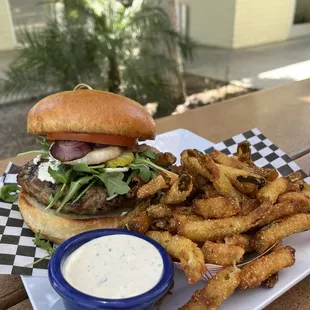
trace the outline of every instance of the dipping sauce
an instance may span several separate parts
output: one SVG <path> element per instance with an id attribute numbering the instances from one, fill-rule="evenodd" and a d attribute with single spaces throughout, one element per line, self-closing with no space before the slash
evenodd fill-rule
<path id="1" fill-rule="evenodd" d="M 122 234 L 99 237 L 84 244 L 68 256 L 62 267 L 62 272 L 64 277 L 69 284 L 78 290 L 86 294 L 100 298 L 119 299 L 132 297 L 140 295 L 150 290 L 158 283 L 162 276 L 163 268 L 163 260 L 158 250 L 150 243 L 140 238 L 134 236 Z"/>

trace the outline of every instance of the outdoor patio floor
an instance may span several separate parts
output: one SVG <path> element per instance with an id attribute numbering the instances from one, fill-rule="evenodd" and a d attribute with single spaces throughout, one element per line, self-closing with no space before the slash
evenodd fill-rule
<path id="1" fill-rule="evenodd" d="M 276 86 L 294 81 L 302 80 L 310 77 L 310 37 L 304 37 L 299 39 L 289 40 L 284 42 L 249 48 L 235 50 L 231 50 L 208 47 L 199 47 L 196 52 L 196 57 L 194 61 L 186 66 L 186 72 L 193 74 L 223 81 L 240 80 L 251 87 L 260 89 Z"/>

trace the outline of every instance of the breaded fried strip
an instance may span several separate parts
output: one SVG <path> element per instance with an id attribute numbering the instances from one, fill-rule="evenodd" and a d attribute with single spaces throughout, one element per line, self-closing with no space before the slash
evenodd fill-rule
<path id="1" fill-rule="evenodd" d="M 172 185 L 162 197 L 160 201 L 163 204 L 178 204 L 185 201 L 187 197 L 191 194 L 193 188 L 193 184 L 192 180 L 190 176 L 185 174 L 182 174 L 176 182 L 172 184 Z"/>
<path id="2" fill-rule="evenodd" d="M 240 182 L 239 177 L 235 178 L 237 179 L 230 180 L 234 187 L 243 194 L 248 196 L 252 198 L 255 198 L 258 191 L 261 186 L 257 184 L 261 183 L 260 182 L 259 180 L 256 182 L 256 179 L 253 179 L 256 183 L 248 182 L 246 181 L 250 180 L 248 178 L 242 179 L 245 181 Z"/>
<path id="3" fill-rule="evenodd" d="M 185 305 L 180 308 L 180 310 L 214 310 L 218 309 L 222 302 L 228 297 L 233 294 L 234 291 L 238 286 L 240 282 L 240 278 L 241 270 L 235 267 L 227 267 L 220 271 L 211 279 L 207 283 L 202 289 L 195 291 L 191 298 Z"/>
<path id="4" fill-rule="evenodd" d="M 262 282 L 261 286 L 265 287 L 266 288 L 273 288 L 278 281 L 279 279 L 279 275 L 277 271 L 276 273 L 275 273 L 270 276 L 265 280 Z"/>
<path id="5" fill-rule="evenodd" d="M 291 246 L 287 246 L 284 248 L 279 248 L 272 252 L 246 265 L 242 268 L 240 286 L 238 287 L 242 290 L 258 287 L 265 280 L 280 270 L 291 266 L 295 263 L 295 259 L 294 255 L 295 251 Z"/>
<path id="6" fill-rule="evenodd" d="M 151 180 L 147 183 L 138 189 L 137 193 L 137 197 L 141 199 L 155 194 L 161 189 L 167 188 L 169 187 L 166 181 L 162 175 L 158 175 L 157 177 Z"/>
<path id="7" fill-rule="evenodd" d="M 256 225 L 265 215 L 267 211 L 270 207 L 270 203 L 266 202 L 252 212 L 245 216 L 236 216 L 228 218 L 211 220 L 195 221 L 188 220 L 185 218 L 178 218 L 178 233 L 183 236 L 187 237 L 195 242 L 203 242 L 207 240 L 214 241 L 223 238 L 228 235 L 237 234 L 245 232 Z"/>
<path id="8" fill-rule="evenodd" d="M 248 177 L 252 177 L 253 179 L 257 179 L 262 181 L 260 182 L 264 182 L 264 178 L 257 174 L 247 171 L 240 169 L 238 169 L 220 164 L 216 164 L 225 174 L 229 180 L 231 180 L 235 179 L 239 176 Z"/>
<path id="9" fill-rule="evenodd" d="M 203 199 L 213 198 L 218 197 L 221 195 L 217 192 L 212 184 L 206 184 L 202 189 L 204 193 L 203 194 L 201 197 Z"/>
<path id="10" fill-rule="evenodd" d="M 236 234 L 234 235 L 226 236 L 224 239 L 225 244 L 230 245 L 232 245 L 240 247 L 244 249 L 246 253 L 252 252 L 254 251 L 251 245 L 251 240 L 252 236 L 251 235 L 241 234 Z"/>
<path id="11" fill-rule="evenodd" d="M 172 153 L 168 152 L 163 152 L 165 153 L 159 153 L 156 155 L 155 164 L 160 165 L 158 166 L 163 167 L 165 168 L 171 166 L 176 162 L 176 158 Z"/>
<path id="12" fill-rule="evenodd" d="M 275 169 L 265 168 L 256 167 L 250 160 L 251 165 L 250 165 L 245 162 L 238 160 L 238 157 L 232 156 L 234 157 L 229 157 L 229 156 L 223 153 L 216 150 L 214 150 L 214 151 L 210 153 L 211 158 L 217 163 L 223 165 L 238 169 L 241 169 L 251 173 L 257 174 L 265 178 L 266 177 L 270 178 L 271 175 L 273 179 L 277 178 L 278 174 Z"/>
<path id="13" fill-rule="evenodd" d="M 279 196 L 289 191 L 300 191 L 299 185 L 291 182 L 287 178 L 283 177 L 281 177 L 272 182 L 267 183 L 263 188 L 261 188 L 257 195 L 257 197 L 260 201 L 264 201 L 268 200 L 272 203 L 276 202 Z"/>
<path id="14" fill-rule="evenodd" d="M 299 213 L 304 212 L 305 208 L 301 207 L 303 206 L 297 203 L 298 202 L 290 201 L 284 201 L 282 202 L 274 205 L 270 208 L 268 213 L 265 218 L 264 218 L 258 223 L 257 227 L 262 227 L 267 225 L 281 218 L 293 215 Z M 310 208 L 307 209 L 310 211 Z"/>
<path id="15" fill-rule="evenodd" d="M 237 189 L 242 193 L 249 196 L 254 197 L 260 188 L 265 185 L 266 181 L 263 177 L 255 173 L 239 169 L 234 168 L 232 167 L 219 164 L 217 164 L 217 166 L 225 175 L 231 183 Z"/>
<path id="16" fill-rule="evenodd" d="M 155 204 L 157 205 L 152 205 L 149 207 L 148 207 L 146 211 L 148 215 L 152 218 L 156 218 L 171 217 L 173 216 L 172 210 L 167 206 L 162 204 Z"/>
<path id="17" fill-rule="evenodd" d="M 204 244 L 202 248 L 201 248 L 205 258 L 205 262 L 207 263 L 220 265 L 225 266 L 229 265 L 233 265 L 241 262 L 245 251 L 242 247 L 233 245 L 230 245 L 222 243 L 215 243 L 207 240 Z"/>
<path id="18" fill-rule="evenodd" d="M 244 202 L 240 202 L 240 210 L 239 215 L 247 215 L 251 212 L 254 211 L 258 206 L 259 208 L 260 202 L 256 199 L 249 199 L 249 200 Z"/>
<path id="19" fill-rule="evenodd" d="M 245 199 L 232 185 L 225 175 L 217 166 L 213 161 L 209 155 L 204 155 L 200 152 L 196 150 L 186 150 L 181 153 L 181 161 L 186 171 L 188 171 L 194 175 L 200 174 L 208 178 L 212 182 L 214 187 L 218 193 L 226 197 L 232 197 L 238 199 L 238 201 L 242 201 Z"/>
<path id="20" fill-rule="evenodd" d="M 279 196 L 278 200 L 279 202 L 290 201 L 288 202 L 298 203 L 301 207 L 303 211 L 301 212 L 309 212 L 310 210 L 310 198 L 305 195 L 304 192 L 289 192 Z"/>
<path id="21" fill-rule="evenodd" d="M 237 147 L 237 157 L 239 161 L 244 162 L 248 164 L 250 164 L 252 163 L 251 156 L 251 149 L 250 144 L 248 141 L 244 141 L 244 142 L 239 143 Z"/>
<path id="22" fill-rule="evenodd" d="M 303 186 L 304 186 L 303 190 L 302 191 L 306 196 L 310 198 L 310 184 L 308 184 L 304 182 Z"/>
<path id="23" fill-rule="evenodd" d="M 146 211 L 144 211 L 136 214 L 135 216 L 128 220 L 128 221 L 126 224 L 126 228 L 132 231 L 138 232 L 142 234 L 145 234 L 148 230 L 151 224 L 151 218 L 147 215 Z"/>
<path id="24" fill-rule="evenodd" d="M 194 210 L 195 209 L 191 206 L 178 206 L 172 205 L 174 206 L 169 206 L 173 212 L 173 214 L 190 215 L 195 215 Z M 201 217 L 200 219 L 202 219 Z"/>
<path id="25" fill-rule="evenodd" d="M 193 284 L 201 280 L 203 275 L 206 271 L 204 256 L 201 250 L 195 243 L 188 239 L 177 235 L 173 236 L 168 232 L 150 231 L 145 234 L 162 245 L 167 251 L 171 256 L 179 260 L 182 266 L 190 284 Z"/>
<path id="26" fill-rule="evenodd" d="M 258 253 L 262 253 L 278 241 L 292 234 L 308 230 L 310 229 L 310 214 L 306 214 L 300 213 L 302 214 L 296 214 L 292 216 L 283 219 L 276 222 L 274 222 L 263 228 L 255 234 L 252 240 L 252 246 Z"/>
<path id="27" fill-rule="evenodd" d="M 197 199 L 193 201 L 194 208 L 194 212 L 199 215 L 206 219 L 216 219 L 230 217 L 239 213 L 240 211 L 240 207 L 238 202 L 236 199 L 224 197 L 215 197 L 217 198 L 201 199 Z"/>
<path id="28" fill-rule="evenodd" d="M 274 169 L 257 167 L 252 161 L 251 158 L 251 150 L 249 142 L 245 141 L 246 142 L 239 143 L 237 149 L 237 156 L 236 158 L 240 161 L 245 163 L 254 170 L 252 171 L 262 176 L 268 180 L 269 181 L 273 181 L 278 178 L 278 172 Z"/>

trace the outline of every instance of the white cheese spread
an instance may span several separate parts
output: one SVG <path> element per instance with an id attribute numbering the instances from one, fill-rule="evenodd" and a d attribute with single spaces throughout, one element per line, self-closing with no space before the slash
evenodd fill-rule
<path id="1" fill-rule="evenodd" d="M 38 155 L 33 159 L 33 162 L 35 165 L 39 165 L 38 164 L 41 160 L 41 155 L 42 154 Z"/>
<path id="2" fill-rule="evenodd" d="M 159 281 L 162 275 L 163 269 L 163 260 L 158 250 L 150 243 L 140 238 L 129 235 L 120 234 L 100 237 L 86 243 L 69 255 L 63 264 L 62 271 L 64 277 L 71 286 L 86 294 L 101 298 L 116 299 L 128 298 L 142 294 L 153 288 Z"/>
<path id="3" fill-rule="evenodd" d="M 50 167 L 54 170 L 58 170 L 61 163 L 61 162 L 56 160 L 50 157 L 48 162 L 41 162 L 40 166 L 39 164 L 38 175 L 38 179 L 42 181 L 46 181 L 50 182 L 54 184 L 55 182 L 54 178 L 49 174 L 48 169 Z"/>

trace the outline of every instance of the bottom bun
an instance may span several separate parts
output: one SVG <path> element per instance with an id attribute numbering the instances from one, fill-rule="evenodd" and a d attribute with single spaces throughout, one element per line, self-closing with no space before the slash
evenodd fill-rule
<path id="1" fill-rule="evenodd" d="M 40 203 L 23 190 L 20 191 L 18 204 L 20 212 L 25 222 L 34 233 L 40 232 L 41 237 L 56 243 L 59 244 L 71 237 L 82 232 L 95 229 L 104 228 L 120 228 L 125 219 L 119 216 L 112 217 L 82 217 L 68 216 L 56 215 L 54 210 L 45 210 L 45 206 Z"/>

